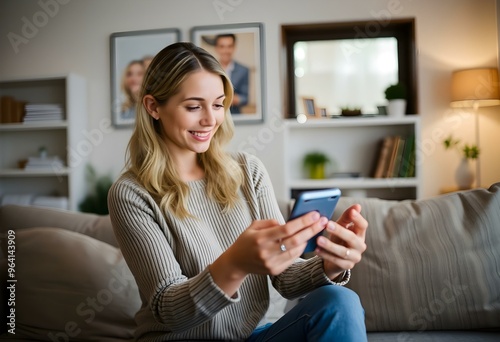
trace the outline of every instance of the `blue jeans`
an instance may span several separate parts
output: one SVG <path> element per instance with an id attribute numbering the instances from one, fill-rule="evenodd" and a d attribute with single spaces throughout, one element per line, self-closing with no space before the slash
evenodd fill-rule
<path id="1" fill-rule="evenodd" d="M 364 312 L 357 294 L 351 290 L 337 285 L 325 285 L 313 291 L 305 297 L 294 307 L 275 323 L 258 327 L 246 341 L 251 342 L 278 341 L 306 341 L 321 342 L 325 341 L 358 342 L 367 341 Z"/>

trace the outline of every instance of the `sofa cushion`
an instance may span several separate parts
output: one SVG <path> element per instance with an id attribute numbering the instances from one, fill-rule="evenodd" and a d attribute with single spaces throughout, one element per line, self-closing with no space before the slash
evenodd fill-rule
<path id="1" fill-rule="evenodd" d="M 16 232 L 16 337 L 25 340 L 34 339 L 44 341 L 120 341 L 131 339 L 135 327 L 134 316 L 141 304 L 136 283 L 125 262 L 119 249 L 85 235 L 58 228 L 41 228 L 25 228 Z"/>
<path id="2" fill-rule="evenodd" d="M 0 226 L 3 232 L 8 229 L 15 229 L 15 230 L 34 227 L 54 227 L 61 228 L 87 235 L 116 247 L 118 246 L 113 230 L 109 215 L 102 216 L 94 214 L 77 212 L 59 209 L 32 206 L 10 205 L 0 206 Z"/>
<path id="3" fill-rule="evenodd" d="M 478 189 L 454 193 L 423 200 L 395 202 L 382 200 L 342 198 L 333 217 L 335 218 L 352 203 L 361 203 L 364 215 L 369 223 L 366 240 L 368 248 L 361 262 L 352 271 L 352 277 L 348 286 L 358 293 L 365 308 L 367 329 L 371 331 L 410 331 L 493 328 L 500 328 L 500 182 L 487 189 Z"/>

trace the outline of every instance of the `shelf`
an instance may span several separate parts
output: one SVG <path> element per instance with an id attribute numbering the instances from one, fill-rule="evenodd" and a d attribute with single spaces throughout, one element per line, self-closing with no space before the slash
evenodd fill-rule
<path id="1" fill-rule="evenodd" d="M 64 197 L 68 198 L 68 209 L 77 211 L 79 204 L 87 192 L 85 184 L 85 167 L 86 163 L 84 155 L 79 156 L 78 162 L 74 162 L 74 152 L 82 142 L 86 141 L 85 130 L 87 126 L 86 93 L 87 84 L 84 78 L 78 75 L 70 73 L 66 75 L 57 75 L 46 77 L 4 80 L 0 80 L 0 96 L 9 96 L 18 101 L 34 104 L 59 104 L 63 110 L 63 117 L 59 120 L 49 120 L 29 121 L 21 123 L 0 123 L 0 197 L 7 195 L 53 196 Z M 46 148 L 48 156 L 57 156 L 65 167 L 48 165 L 44 168 L 35 168 L 21 169 L 17 167 L 21 162 L 33 156 L 37 156 L 39 150 L 42 146 Z"/>
<path id="2" fill-rule="evenodd" d="M 287 199 L 304 190 L 338 187 L 345 193 L 358 196 L 363 193 L 367 196 L 388 199 L 398 199 L 419 198 L 421 173 L 419 163 L 415 165 L 415 177 L 409 178 L 372 178 L 373 171 L 376 164 L 381 143 L 385 137 L 392 135 L 405 137 L 414 135 L 417 144 L 416 151 L 416 160 L 419 160 L 418 147 L 420 132 L 420 115 L 408 115 L 396 118 L 378 115 L 372 116 L 328 118 L 312 118 L 301 124 L 296 119 L 288 119 L 284 121 L 284 151 L 283 156 L 285 165 L 283 178 L 285 191 L 282 195 Z M 362 176 L 358 178 L 347 177 L 319 180 L 307 179 L 303 164 L 303 157 L 309 152 L 319 152 L 325 154 L 331 162 L 330 171 L 339 172 L 357 172 Z"/>
<path id="3" fill-rule="evenodd" d="M 318 180 L 310 179 L 294 180 L 290 182 L 289 187 L 295 189 L 327 188 L 333 187 L 355 189 L 370 189 L 395 188 L 416 187 L 419 181 L 415 178 L 382 178 L 378 179 L 370 178 L 332 178 L 330 179 L 326 179 Z"/>
<path id="4" fill-rule="evenodd" d="M 303 123 L 299 123 L 296 119 L 289 119 L 285 120 L 285 124 L 290 128 L 312 128 L 349 127 L 378 126 L 405 125 L 412 125 L 418 122 L 420 118 L 418 115 L 409 115 L 399 118 L 395 118 L 384 116 L 360 117 L 350 117 L 328 118 L 312 118 Z"/>
<path id="5" fill-rule="evenodd" d="M 62 169 L 55 172 L 52 168 L 35 170 L 15 169 L 6 169 L 0 170 L 0 177 L 34 177 L 32 176 L 41 177 L 39 176 L 53 177 L 66 176 L 70 174 L 70 169 L 66 167 Z"/>
<path id="6" fill-rule="evenodd" d="M 35 130 L 37 131 L 42 130 L 65 129 L 69 126 L 66 121 L 48 121 L 46 122 L 40 122 L 18 123 L 14 123 L 0 124 L 0 131 L 6 132 L 11 131 L 24 131 Z"/>

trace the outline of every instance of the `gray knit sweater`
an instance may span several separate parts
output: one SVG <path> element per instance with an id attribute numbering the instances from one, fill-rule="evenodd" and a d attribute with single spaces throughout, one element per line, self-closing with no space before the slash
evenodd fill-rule
<path id="1" fill-rule="evenodd" d="M 275 219 L 283 223 L 284 221 L 276 201 L 271 183 L 263 164 L 254 155 L 239 153 L 233 156 L 241 164 L 245 179 L 239 193 L 241 200 L 236 209 L 222 214 L 221 206 L 207 196 L 205 180 L 189 181 L 188 211 L 197 218 L 179 219 L 169 212 L 163 213 L 148 192 L 130 176 L 124 174 L 114 184 L 109 193 L 109 210 L 115 233 L 125 259 L 137 282 L 142 300 L 142 306 L 136 316 L 137 328 L 136 335 L 137 341 L 243 340 L 249 336 L 263 317 L 270 303 L 266 275 L 248 275 L 234 297 L 227 296 L 213 281 L 207 267 L 227 249 L 254 220 Z M 324 273 L 321 259 L 316 257 L 306 260 L 300 259 L 281 274 L 271 278 L 274 287 L 286 298 L 293 298 L 303 295 L 319 286 L 331 283 Z"/>

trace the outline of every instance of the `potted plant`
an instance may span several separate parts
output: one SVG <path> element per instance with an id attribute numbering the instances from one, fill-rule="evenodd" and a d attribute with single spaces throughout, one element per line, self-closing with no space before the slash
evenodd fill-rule
<path id="1" fill-rule="evenodd" d="M 397 83 L 389 86 L 385 89 L 385 97 L 388 101 L 387 112 L 389 116 L 400 117 L 405 115 L 406 107 L 406 103 L 407 95 L 405 86 L 401 83 Z"/>
<path id="2" fill-rule="evenodd" d="M 331 161 L 324 153 L 320 152 L 310 152 L 304 156 L 303 163 L 305 169 L 307 170 L 309 178 L 314 179 L 325 179 L 325 173 L 326 165 Z"/>
<path id="3" fill-rule="evenodd" d="M 95 170 L 91 165 L 87 165 L 86 172 L 86 177 L 89 184 L 88 188 L 90 189 L 89 193 L 85 197 L 79 205 L 80 211 L 88 213 L 94 213 L 100 215 L 105 215 L 109 214 L 107 202 L 108 193 L 113 181 L 110 175 L 98 176 Z"/>
<path id="4" fill-rule="evenodd" d="M 341 107 L 341 115 L 344 116 L 358 116 L 362 114 L 361 109 L 360 107 L 350 107 L 346 106 L 348 107 Z"/>
<path id="5" fill-rule="evenodd" d="M 471 164 L 471 161 L 479 157 L 480 150 L 476 145 L 472 144 L 471 145 L 467 144 L 462 145 L 460 140 L 455 138 L 451 135 L 443 141 L 444 148 L 447 150 L 454 149 L 458 152 L 461 157 L 460 163 L 455 173 L 455 180 L 457 184 L 460 189 L 467 189 L 471 188 L 473 183 L 475 179 L 475 174 Z"/>

